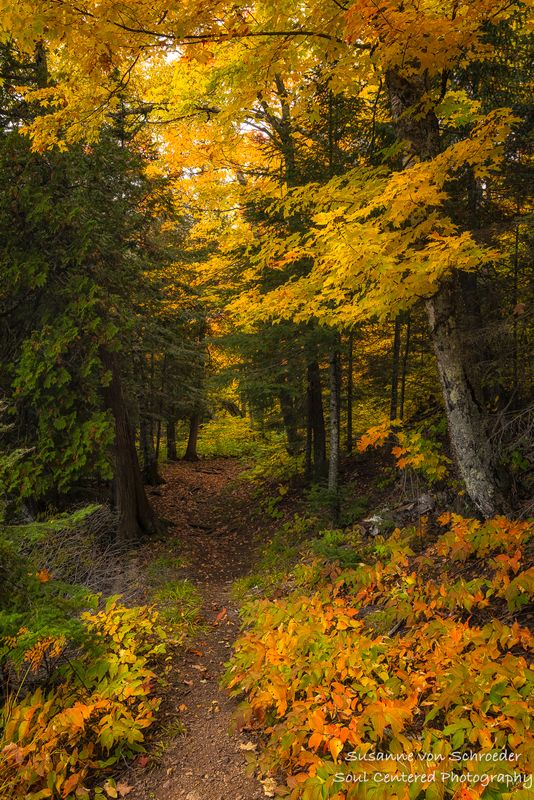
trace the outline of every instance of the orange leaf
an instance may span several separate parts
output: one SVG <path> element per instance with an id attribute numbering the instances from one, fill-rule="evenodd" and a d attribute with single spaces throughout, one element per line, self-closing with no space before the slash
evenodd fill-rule
<path id="1" fill-rule="evenodd" d="M 335 762 L 343 748 L 343 743 L 339 738 L 335 737 L 330 739 L 328 743 L 328 748 Z"/>
<path id="2" fill-rule="evenodd" d="M 217 624 L 227 617 L 227 609 L 225 606 L 216 616 L 214 624 Z"/>
<path id="3" fill-rule="evenodd" d="M 74 773 L 67 778 L 63 785 L 62 794 L 63 797 L 67 797 L 70 792 L 77 786 L 79 782 L 82 777 L 82 773 Z"/>
<path id="4" fill-rule="evenodd" d="M 323 741 L 323 737 L 321 733 L 316 730 L 309 738 L 308 742 L 308 746 L 312 749 L 316 750 Z"/>

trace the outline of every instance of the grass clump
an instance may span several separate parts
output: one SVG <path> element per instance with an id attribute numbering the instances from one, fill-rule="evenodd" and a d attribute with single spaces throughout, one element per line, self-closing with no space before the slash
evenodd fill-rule
<path id="1" fill-rule="evenodd" d="M 164 582 L 154 591 L 152 598 L 158 609 L 161 617 L 166 623 L 175 627 L 183 638 L 192 638 L 200 629 L 200 612 L 202 605 L 201 594 L 189 579 L 179 579 Z"/>
<path id="2" fill-rule="evenodd" d="M 184 568 L 187 564 L 186 560 L 183 556 L 169 555 L 160 555 L 151 561 L 147 568 L 146 573 L 148 580 L 152 586 L 158 586 L 175 578 L 177 571 Z"/>

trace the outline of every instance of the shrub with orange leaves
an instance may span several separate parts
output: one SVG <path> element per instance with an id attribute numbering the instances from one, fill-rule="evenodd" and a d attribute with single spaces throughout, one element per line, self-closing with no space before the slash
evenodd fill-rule
<path id="1" fill-rule="evenodd" d="M 155 675 L 150 666 L 165 649 L 165 631 L 159 626 L 157 613 L 148 607 L 125 608 L 112 597 L 103 611 L 83 614 L 83 620 L 88 632 L 88 643 L 83 654 L 63 669 L 61 683 L 47 691 L 38 689 L 19 702 L 16 697 L 9 698 L 2 712 L 0 744 L 0 797 L 12 800 L 40 800 L 44 798 L 60 798 L 67 800 L 103 797 L 103 790 L 94 786 L 95 775 L 116 763 L 121 757 L 143 752 L 144 731 L 152 724 L 159 701 L 154 695 Z M 32 666 L 48 648 L 60 644 L 43 641 L 26 656 Z M 106 794 L 115 797 L 112 787 Z"/>
<path id="2" fill-rule="evenodd" d="M 396 459 L 396 465 L 401 471 L 410 468 L 419 473 L 430 483 L 440 480 L 446 475 L 450 460 L 441 452 L 437 443 L 423 435 L 420 430 L 402 430 L 402 420 L 385 420 L 378 425 L 371 428 L 358 439 L 357 448 L 361 453 L 370 447 L 382 447 L 390 440 L 396 440 L 397 444 L 390 450 Z"/>
<path id="3" fill-rule="evenodd" d="M 527 544 L 533 534 L 533 524 L 499 518 L 485 522 L 448 515 L 441 521 L 451 527 L 425 552 L 416 556 L 406 544 L 411 532 L 398 530 L 378 548 L 384 560 L 350 569 L 329 569 L 328 579 L 308 593 L 299 590 L 282 599 L 254 601 L 243 610 L 245 629 L 237 644 L 226 678 L 233 695 L 244 697 L 242 709 L 246 721 L 264 731 L 268 740 L 258 762 L 265 773 L 286 773 L 287 779 L 279 794 L 295 800 L 440 800 L 459 797 L 525 800 L 533 788 L 529 782 L 534 762 L 531 697 L 534 689 L 534 673 L 529 664 L 534 644 L 532 634 L 508 613 L 506 593 L 514 581 L 519 581 L 517 590 L 532 600 L 531 570 L 521 570 Z M 455 575 L 457 559 L 467 551 L 485 560 L 475 577 Z M 388 619 L 387 633 L 380 632 L 382 619 Z M 514 577 L 506 585 L 503 576 Z"/>

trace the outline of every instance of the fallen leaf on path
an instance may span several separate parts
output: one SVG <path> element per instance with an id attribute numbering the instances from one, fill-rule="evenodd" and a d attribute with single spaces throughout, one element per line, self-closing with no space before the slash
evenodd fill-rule
<path id="1" fill-rule="evenodd" d="M 225 606 L 216 616 L 214 624 L 217 624 L 227 617 L 227 609 Z"/>
<path id="2" fill-rule="evenodd" d="M 133 789 L 134 787 L 129 785 L 125 783 L 117 783 L 116 788 L 118 792 L 120 797 L 124 797 L 128 795 Z"/>
<path id="3" fill-rule="evenodd" d="M 202 672 L 206 672 L 207 671 L 207 667 L 203 665 L 199 664 L 194 664 L 196 665 L 192 665 L 192 668 Z"/>
<path id="4" fill-rule="evenodd" d="M 137 758 L 137 759 L 136 763 L 141 767 L 145 767 L 148 765 L 149 761 L 149 757 L 146 755 L 142 755 Z"/>
<path id="5" fill-rule="evenodd" d="M 178 708 L 179 711 L 184 712 L 186 709 L 187 711 L 187 705 L 182 703 L 182 704 L 179 705 Z"/>
<path id="6" fill-rule="evenodd" d="M 193 686 L 194 684 L 195 683 L 191 680 L 188 680 L 184 679 L 183 683 L 188 686 Z"/>

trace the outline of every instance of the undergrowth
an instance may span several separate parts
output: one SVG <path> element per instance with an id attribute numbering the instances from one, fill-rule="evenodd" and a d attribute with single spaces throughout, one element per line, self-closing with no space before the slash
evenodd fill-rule
<path id="1" fill-rule="evenodd" d="M 163 620 L 179 631 L 182 637 L 190 638 L 200 631 L 199 617 L 202 601 L 200 593 L 196 587 L 187 579 L 165 581 L 153 592 L 152 597 Z"/>
<path id="2" fill-rule="evenodd" d="M 80 619 L 86 633 L 83 648 L 55 671 L 53 685 L 38 688 L 20 699 L 24 681 L 20 683 L 17 691 L 8 695 L 1 713 L 0 756 L 0 798 L 35 800 L 60 797 L 68 800 L 118 796 L 111 775 L 103 785 L 95 785 L 95 778 L 104 776 L 121 760 L 142 752 L 145 731 L 153 722 L 159 701 L 155 693 L 156 675 L 153 668 L 165 652 L 167 635 L 154 610 L 146 607 L 127 608 L 119 604 L 117 598 L 110 598 L 102 611 L 83 613 Z M 38 670 L 44 660 L 57 657 L 69 643 L 64 639 L 50 636 L 41 640 L 22 656 L 21 665 L 26 676 Z M 16 645 L 15 637 L 6 644 Z"/>
<path id="3" fill-rule="evenodd" d="M 149 563 L 145 573 L 149 586 L 149 596 L 151 601 L 156 607 L 163 621 L 172 629 L 174 637 L 181 641 L 192 638 L 202 630 L 201 616 L 202 598 L 198 589 L 189 579 L 180 576 L 180 572 L 186 565 L 186 561 L 183 556 L 176 556 L 173 552 L 160 554 Z"/>
<path id="4" fill-rule="evenodd" d="M 270 596 L 274 591 L 278 591 L 284 586 L 289 574 L 298 560 L 303 544 L 315 529 L 317 524 L 317 519 L 309 515 L 294 514 L 293 518 L 283 523 L 263 546 L 262 550 L 253 572 L 235 581 L 232 588 L 234 598 L 240 601 L 250 595 L 259 595 Z"/>
<path id="5" fill-rule="evenodd" d="M 448 514 L 439 518 L 443 533 L 433 535 L 425 518 L 418 529 L 397 530 L 389 537 L 369 542 L 350 532 L 327 531 L 303 548 L 299 564 L 285 580 L 286 595 L 248 601 L 242 610 L 244 629 L 227 672 L 227 683 L 235 697 L 243 698 L 242 710 L 246 723 L 264 732 L 266 744 L 258 761 L 263 774 L 278 776 L 278 795 L 309 800 L 441 800 L 445 798 L 527 800 L 533 796 L 531 772 L 534 765 L 531 706 L 534 676 L 529 664 L 534 639 L 524 623 L 526 606 L 534 594 L 534 571 L 530 563 L 533 525 L 499 518 L 485 522 Z M 418 554 L 412 545 L 425 536 L 428 545 Z"/>
<path id="6" fill-rule="evenodd" d="M 259 436 L 257 432 L 253 431 L 247 418 L 225 414 L 209 420 L 201 425 L 198 438 L 197 451 L 199 456 L 203 458 L 241 458 L 250 456 L 254 454 L 258 445 Z M 186 432 L 184 429 L 182 447 L 185 451 L 186 437 Z"/>
<path id="7" fill-rule="evenodd" d="M 150 606 L 126 607 L 117 596 L 102 600 L 102 593 L 92 590 L 108 583 L 102 576 L 127 554 L 103 549 L 88 535 L 96 517 L 100 525 L 102 512 L 91 508 L 57 519 L 0 527 L 0 692 L 2 703 L 0 714 L 0 800 L 39 800 L 49 798 L 85 800 L 120 796 L 121 785 L 114 782 L 114 772 L 128 759 L 144 751 L 145 732 L 153 725 L 172 650 L 200 631 L 199 615 L 201 603 L 199 592 L 189 581 L 176 577 L 185 562 L 171 553 L 158 556 L 146 568 Z M 66 552 L 78 557 L 73 564 L 59 545 L 64 538 Z"/>

